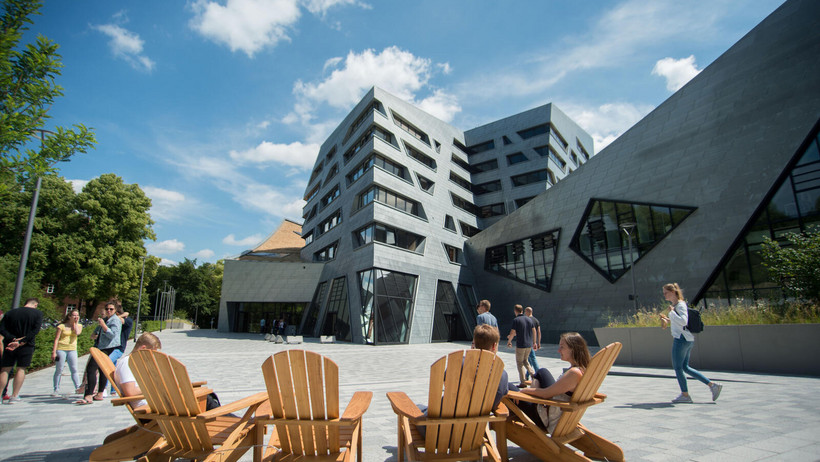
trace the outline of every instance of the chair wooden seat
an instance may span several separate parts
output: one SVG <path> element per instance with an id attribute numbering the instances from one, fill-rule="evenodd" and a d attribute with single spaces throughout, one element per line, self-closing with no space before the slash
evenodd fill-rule
<path id="1" fill-rule="evenodd" d="M 372 398 L 372 392 L 355 392 L 343 414 L 339 415 L 339 389 L 338 366 L 331 360 L 316 353 L 303 350 L 287 350 L 272 355 L 261 366 L 267 390 L 269 407 L 267 415 L 257 411 L 256 446 L 254 450 L 254 460 L 314 462 L 362 460 L 362 417 L 368 408 Z M 264 443 L 264 433 L 269 425 L 274 425 L 269 442 Z M 268 448 L 263 453 L 261 446 Z"/>
<path id="2" fill-rule="evenodd" d="M 388 392 L 387 396 L 397 417 L 398 435 L 398 461 L 403 462 L 406 455 L 410 460 L 458 461 L 463 460 L 481 460 L 485 454 L 495 460 L 506 459 L 506 446 L 499 448 L 489 435 L 489 423 L 503 423 L 507 417 L 502 413 L 493 413 L 494 400 L 504 369 L 503 361 L 492 352 L 480 350 L 465 350 L 452 353 L 439 359 L 431 366 L 427 414 L 423 412 L 404 392 Z M 499 429 L 502 436 L 505 429 L 502 425 Z M 425 432 L 420 431 L 420 427 L 425 427 Z"/>
<path id="3" fill-rule="evenodd" d="M 606 395 L 597 392 L 623 346 L 616 342 L 602 349 L 592 357 L 591 361 L 569 401 L 562 401 L 538 398 L 519 392 L 509 392 L 502 400 L 510 410 L 510 416 L 503 425 L 508 439 L 542 460 L 577 461 L 587 461 L 593 459 L 602 459 L 612 461 L 624 461 L 624 454 L 620 447 L 608 440 L 588 430 L 580 421 L 588 407 L 601 403 L 606 399 Z M 534 422 L 517 404 L 521 401 L 559 407 L 563 410 L 551 435 Z M 572 449 L 570 445 L 580 451 Z"/>
<path id="4" fill-rule="evenodd" d="M 207 389 L 195 389 L 184 365 L 174 358 L 161 352 L 149 350 L 139 350 L 132 353 L 129 364 L 148 405 L 148 410 L 138 418 L 155 422 L 164 440 L 149 450 L 139 461 L 169 461 L 179 458 L 194 459 L 204 461 L 236 461 L 252 447 L 254 438 L 252 418 L 257 409 L 267 398 L 266 393 L 261 392 L 215 409 L 204 411 L 199 396 L 205 396 Z M 242 417 L 227 415 L 244 409 Z"/>

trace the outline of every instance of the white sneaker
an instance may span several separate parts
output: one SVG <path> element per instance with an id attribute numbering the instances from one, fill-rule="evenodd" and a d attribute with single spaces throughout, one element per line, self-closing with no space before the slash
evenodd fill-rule
<path id="1" fill-rule="evenodd" d="M 56 390 L 50 395 L 53 397 L 63 397 L 63 395 L 57 391 Z"/>
<path id="2" fill-rule="evenodd" d="M 693 401 L 691 397 L 687 395 L 681 394 L 679 396 L 672 400 L 672 403 L 693 403 Z"/>
<path id="3" fill-rule="evenodd" d="M 712 401 L 716 401 L 722 391 L 723 385 L 718 383 L 714 383 L 708 388 L 710 388 L 712 395 Z"/>
<path id="4" fill-rule="evenodd" d="M 22 399 L 18 396 L 12 396 L 7 400 L 6 404 L 10 405 L 15 403 L 19 403 L 21 400 Z"/>
<path id="5" fill-rule="evenodd" d="M 103 392 L 103 398 L 107 398 L 109 396 L 108 389 L 104 389 Z"/>

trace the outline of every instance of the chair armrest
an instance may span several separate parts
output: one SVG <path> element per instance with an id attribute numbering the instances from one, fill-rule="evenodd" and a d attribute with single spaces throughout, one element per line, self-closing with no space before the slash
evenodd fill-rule
<path id="1" fill-rule="evenodd" d="M 355 393 L 346 407 L 341 418 L 342 421 L 351 421 L 360 419 L 367 410 L 371 402 L 373 393 L 369 391 L 359 391 Z"/>
<path id="2" fill-rule="evenodd" d="M 412 419 L 422 418 L 424 414 L 412 400 L 403 392 L 387 392 L 387 397 L 390 402 L 393 409 L 396 414 Z"/>
<path id="3" fill-rule="evenodd" d="M 192 382 L 192 384 L 191 385 L 196 388 L 197 387 L 201 387 L 207 384 L 207 381 L 195 381 L 197 382 Z"/>
<path id="4" fill-rule="evenodd" d="M 206 420 L 211 420 L 217 417 L 241 410 L 245 408 L 256 407 L 263 403 L 268 397 L 267 392 L 260 392 L 229 404 L 223 405 L 217 408 L 205 412 L 198 415 L 198 418 Z"/>
<path id="5" fill-rule="evenodd" d="M 492 412 L 497 416 L 501 417 L 505 417 L 509 416 L 510 411 L 509 410 L 503 402 L 499 402 L 498 407 Z"/>
<path id="6" fill-rule="evenodd" d="M 595 397 L 591 400 L 583 402 L 571 402 L 540 398 L 520 392 L 513 391 L 509 391 L 503 399 L 512 400 L 518 400 L 532 403 L 558 407 L 564 410 L 575 410 L 581 407 L 586 407 L 603 402 L 603 399 Z"/>
<path id="7" fill-rule="evenodd" d="M 111 399 L 112 405 L 117 406 L 124 405 L 134 401 L 144 400 L 145 399 L 144 395 L 140 394 L 126 397 L 120 397 Z"/>

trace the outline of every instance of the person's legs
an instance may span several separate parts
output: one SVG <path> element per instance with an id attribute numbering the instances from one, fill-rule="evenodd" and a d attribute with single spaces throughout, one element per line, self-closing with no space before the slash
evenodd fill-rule
<path id="1" fill-rule="evenodd" d="M 687 373 L 698 380 L 707 385 L 708 385 L 712 382 L 700 372 L 697 370 L 689 366 L 689 362 L 691 351 L 694 345 L 694 342 L 686 342 L 690 344 L 690 345 L 686 352 L 681 368 L 684 373 Z"/>
<path id="2" fill-rule="evenodd" d="M 93 357 L 89 357 L 86 369 L 86 385 L 84 393 L 84 397 L 86 401 L 90 401 L 93 397 L 96 392 L 97 388 L 97 376 L 98 366 L 96 362 Z"/>
<path id="3" fill-rule="evenodd" d="M 53 393 L 59 393 L 62 372 L 66 362 L 66 355 L 67 351 L 61 350 L 56 350 L 56 358 L 55 371 L 53 377 Z"/>
<path id="4" fill-rule="evenodd" d="M 25 379 L 26 371 L 26 367 L 18 366 L 14 376 L 11 398 L 15 398 L 19 397 L 19 393 L 22 387 L 23 383 Z"/>
<path id="5" fill-rule="evenodd" d="M 527 358 L 529 354 L 530 348 L 516 348 L 515 352 L 516 358 L 516 363 L 519 374 L 520 382 L 524 382 L 526 380 L 525 375 L 526 371 L 531 370 L 531 366 L 527 362 Z M 534 371 L 530 372 L 534 374 Z"/>
<path id="6" fill-rule="evenodd" d="M 78 359 L 76 350 L 67 351 L 66 360 L 70 370 L 72 380 L 75 390 L 81 387 L 81 377 L 78 368 Z"/>
<path id="7" fill-rule="evenodd" d="M 678 338 L 673 339 L 672 358 L 672 363 L 681 392 L 688 395 L 687 379 L 683 370 L 683 366 L 684 360 L 687 355 L 687 350 L 691 349 L 690 342 Z"/>
<path id="8" fill-rule="evenodd" d="M 3 396 L 5 396 L 5 391 L 8 383 L 9 377 L 12 367 L 2 367 L 2 369 L 0 369 L 0 389 L 4 390 L 3 392 Z"/>
<path id="9" fill-rule="evenodd" d="M 531 366 L 535 371 L 539 371 L 539 368 L 536 357 L 535 351 L 531 349 L 528 359 L 528 361 Z M 528 379 L 531 376 L 529 372 L 528 370 L 526 375 Z"/>
<path id="10" fill-rule="evenodd" d="M 536 372 L 534 376 L 534 380 L 538 380 L 537 388 L 546 388 L 554 384 L 556 381 L 550 372 L 545 368 L 541 368 Z M 533 380 L 533 386 L 535 386 L 535 382 Z"/>

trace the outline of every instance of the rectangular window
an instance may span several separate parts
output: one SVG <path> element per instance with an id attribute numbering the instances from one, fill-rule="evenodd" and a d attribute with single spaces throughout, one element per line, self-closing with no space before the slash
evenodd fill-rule
<path id="1" fill-rule="evenodd" d="M 311 244 L 313 241 L 313 232 L 311 231 L 302 236 L 305 242 L 304 245 L 306 246 Z"/>
<path id="2" fill-rule="evenodd" d="M 370 140 L 372 138 L 378 138 L 395 147 L 398 148 L 393 134 L 377 125 L 372 125 L 356 142 L 355 144 L 348 149 L 344 156 L 344 164 L 348 163 Z"/>
<path id="3" fill-rule="evenodd" d="M 324 220 L 317 225 L 317 234 L 321 236 L 333 228 L 337 225 L 342 222 L 341 209 L 338 209 Z"/>
<path id="4" fill-rule="evenodd" d="M 478 173 L 498 169 L 498 163 L 497 159 L 491 159 L 491 160 L 479 163 L 472 166 L 472 173 Z"/>
<path id="5" fill-rule="evenodd" d="M 549 132 L 549 124 L 542 124 L 540 125 L 523 130 L 517 132 L 520 137 L 525 140 L 539 135 L 544 134 Z"/>
<path id="6" fill-rule="evenodd" d="M 536 196 L 531 196 L 529 197 L 517 199 L 515 201 L 516 208 L 520 208 L 521 207 L 534 198 Z"/>
<path id="7" fill-rule="evenodd" d="M 566 161 L 557 154 L 552 146 L 546 145 L 533 148 L 539 155 L 543 157 L 547 157 L 555 163 L 559 167 L 562 172 L 566 172 Z"/>
<path id="8" fill-rule="evenodd" d="M 502 190 L 502 185 L 500 180 L 494 180 L 492 181 L 472 186 L 474 195 L 480 195 L 493 192 L 500 191 Z"/>
<path id="9" fill-rule="evenodd" d="M 388 245 L 419 253 L 423 253 L 425 238 L 421 236 L 408 231 L 379 223 L 372 223 L 353 232 L 354 244 L 354 249 L 363 246 L 375 241 Z"/>
<path id="10" fill-rule="evenodd" d="M 393 192 L 374 185 L 366 190 L 358 196 L 356 204 L 356 210 L 363 208 L 370 203 L 375 201 L 411 214 L 418 217 L 423 218 L 420 205 L 415 201 L 404 197 Z"/>
<path id="11" fill-rule="evenodd" d="M 324 208 L 330 204 L 338 197 L 339 197 L 340 193 L 339 185 L 337 184 L 321 199 L 319 204 L 320 208 Z"/>
<path id="12" fill-rule="evenodd" d="M 329 261 L 335 259 L 336 254 L 338 246 L 338 240 L 332 244 L 314 253 L 314 262 L 322 262 Z"/>
<path id="13" fill-rule="evenodd" d="M 494 140 L 487 141 L 470 146 L 467 148 L 467 152 L 472 155 L 472 154 L 476 154 L 490 150 L 495 148 Z"/>
<path id="14" fill-rule="evenodd" d="M 526 156 L 521 152 L 518 152 L 513 154 L 507 155 L 508 166 L 509 165 L 514 165 L 518 163 L 524 162 L 528 160 Z"/>
<path id="15" fill-rule="evenodd" d="M 534 183 L 546 182 L 548 178 L 548 169 L 542 169 L 511 177 L 512 182 L 514 186 L 522 186 Z"/>
<path id="16" fill-rule="evenodd" d="M 480 207 L 480 216 L 483 218 L 487 218 L 495 216 L 504 215 L 505 213 L 505 208 L 504 203 L 495 203 L 497 204 L 492 204 Z"/>
<path id="17" fill-rule="evenodd" d="M 306 203 L 310 203 L 312 199 L 316 197 L 319 191 L 321 184 L 317 184 L 305 195 L 304 199 Z"/>

